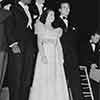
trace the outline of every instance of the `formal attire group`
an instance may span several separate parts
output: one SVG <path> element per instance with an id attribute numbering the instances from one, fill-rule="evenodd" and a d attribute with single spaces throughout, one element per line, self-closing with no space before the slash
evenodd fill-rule
<path id="1" fill-rule="evenodd" d="M 41 61 L 41 57 L 40 52 L 38 52 L 36 66 L 34 79 L 31 90 L 30 95 L 30 96 L 29 100 L 34 100 L 32 99 L 39 100 L 52 100 L 50 99 L 55 100 L 55 99 L 60 100 L 69 100 L 68 88 L 67 85 L 66 81 L 65 76 L 63 65 L 63 53 L 59 37 L 58 36 L 59 33 L 58 29 L 51 30 L 47 30 L 44 25 L 40 22 L 37 22 L 35 26 L 37 27 L 35 28 L 38 28 L 36 32 L 36 33 L 40 39 L 41 38 L 46 42 L 43 44 L 45 51 L 44 49 L 45 53 L 45 54 L 48 60 L 48 63 L 46 64 Z M 41 30 L 39 29 L 41 26 Z M 50 39 L 51 41 L 47 40 Z"/>
<path id="2" fill-rule="evenodd" d="M 6 56 L 9 60 L 6 59 L 7 64 L 6 71 L 5 80 L 6 80 L 10 95 L 9 100 L 83 100 L 80 91 L 80 83 L 79 62 L 79 58 L 78 54 L 79 54 L 78 50 L 79 50 L 77 45 L 78 43 L 78 37 L 77 32 L 74 31 L 70 21 L 62 16 L 58 16 L 55 20 L 53 24 L 54 29 L 50 30 L 45 27 L 45 26 L 39 19 L 41 15 L 46 8 L 42 5 L 36 4 L 25 5 L 20 0 L 19 2 L 13 5 L 9 11 L 2 9 L 0 9 L 0 41 L 4 41 L 0 43 L 0 55 L 1 57 L 2 50 L 3 52 L 4 58 L 0 57 L 2 61 Z M 44 41 L 43 47 L 48 61 L 47 63 L 43 63 L 41 57 L 37 42 L 39 39 Z M 13 53 L 12 49 L 14 45 L 18 45 L 20 49 L 21 53 Z M 89 60 L 84 57 L 87 57 L 87 55 L 80 55 L 84 58 L 82 60 L 87 64 Z M 63 29 L 62 30 L 62 36 L 59 36 L 59 28 Z M 95 60 L 96 55 L 95 57 L 89 57 L 91 60 L 92 58 Z M 94 90 L 95 88 L 94 87 L 96 87 L 93 82 L 93 88 Z M 0 59 L 0 62 L 0 67 L 2 63 L 3 64 Z M 100 99 L 96 99 L 94 100 L 98 100 Z"/>
<path id="3" fill-rule="evenodd" d="M 78 64 L 77 59 L 78 61 L 76 54 L 70 44 L 73 39 L 68 40 L 71 36 L 69 34 L 65 34 L 67 33 L 68 24 L 68 20 L 67 19 L 64 23 L 63 20 L 59 17 L 60 18 L 55 21 L 54 27 L 55 27 L 52 31 L 47 29 L 43 25 L 41 22 L 35 22 L 46 8 L 42 5 L 40 6 L 43 7 L 43 11 L 38 4 L 37 4 L 30 8 L 26 5 L 24 5 L 20 0 L 16 5 L 12 5 L 11 9 L 11 13 L 6 20 L 5 23 L 6 32 L 5 32 L 7 43 L 8 60 L 6 74 L 7 84 L 9 88 L 10 98 L 10 100 L 34 100 L 32 99 L 41 100 L 39 99 L 46 100 L 54 99 L 63 100 L 71 100 L 69 99 L 75 96 L 76 100 L 80 100 L 79 97 L 79 87 L 81 87 L 77 84 L 79 79 L 78 71 Z M 40 58 L 40 54 L 37 45 L 37 38 L 38 36 L 44 40 L 50 39 L 54 41 L 53 42 L 47 41 L 44 43 L 45 52 L 48 59 L 48 64 L 43 64 Z M 21 51 L 20 53 L 13 53 L 12 48 L 14 45 L 18 45 Z M 59 28 L 57 27 L 61 27 L 63 30 L 62 37 L 58 37 L 58 32 Z M 38 31 L 35 31 L 36 27 Z M 69 41 L 67 43 L 66 40 L 67 40 Z M 78 76 L 75 76 L 76 73 Z M 64 38 L 67 37 L 68 35 L 68 38 Z M 35 28 L 34 26 L 35 23 Z M 75 84 L 76 86 L 73 85 Z"/>

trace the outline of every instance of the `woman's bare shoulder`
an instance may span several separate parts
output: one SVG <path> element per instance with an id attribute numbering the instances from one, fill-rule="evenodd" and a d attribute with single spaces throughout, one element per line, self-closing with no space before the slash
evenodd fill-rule
<path id="1" fill-rule="evenodd" d="M 58 32 L 62 32 L 62 28 L 59 27 L 54 29 L 56 30 L 54 31 Z"/>
<path id="2" fill-rule="evenodd" d="M 35 25 L 38 26 L 36 25 L 42 26 L 40 25 L 44 26 L 43 25 L 42 21 L 41 23 L 40 20 L 36 20 L 36 21 Z"/>

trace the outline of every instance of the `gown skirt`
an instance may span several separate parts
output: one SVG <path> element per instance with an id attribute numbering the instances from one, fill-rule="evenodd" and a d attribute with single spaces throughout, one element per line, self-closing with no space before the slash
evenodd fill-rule
<path id="1" fill-rule="evenodd" d="M 41 59 L 40 52 L 38 52 L 36 64 L 35 68 L 35 72 L 33 80 L 32 86 L 30 90 L 29 100 L 69 100 L 69 96 L 67 84 L 65 77 L 64 69 L 63 67 L 63 63 L 59 61 L 59 54 L 58 49 L 62 49 L 60 48 L 56 49 L 58 48 L 52 43 L 49 43 L 49 42 L 42 45 L 44 46 L 45 54 L 47 58 L 48 62 L 47 64 L 43 63 L 43 61 Z"/>

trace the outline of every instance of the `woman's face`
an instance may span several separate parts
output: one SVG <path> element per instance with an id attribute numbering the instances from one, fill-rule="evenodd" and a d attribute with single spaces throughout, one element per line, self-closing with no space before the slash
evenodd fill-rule
<path id="1" fill-rule="evenodd" d="M 3 0 L 0 0 L 1 3 Z"/>
<path id="2" fill-rule="evenodd" d="M 54 11 L 49 11 L 46 19 L 46 22 L 52 23 L 53 22 L 55 18 L 54 13 Z"/>

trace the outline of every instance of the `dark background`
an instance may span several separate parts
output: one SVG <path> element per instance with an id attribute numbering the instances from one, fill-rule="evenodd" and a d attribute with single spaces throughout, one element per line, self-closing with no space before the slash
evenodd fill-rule
<path id="1" fill-rule="evenodd" d="M 99 11 L 98 7 L 99 3 L 98 5 L 98 0 L 65 0 L 68 1 L 71 5 L 71 14 L 70 12 L 71 19 L 73 23 L 73 26 L 74 24 L 77 28 L 78 26 L 79 31 L 84 32 L 95 32 L 97 28 L 98 24 L 98 9 Z M 59 0 L 49 0 L 49 5 L 53 7 L 57 6 L 54 4 L 56 4 L 55 2 L 61 1 Z"/>
<path id="2" fill-rule="evenodd" d="M 75 28 L 76 26 L 76 29 L 80 36 L 80 40 L 85 41 L 86 41 L 87 38 L 88 40 L 88 34 L 91 34 L 97 31 L 99 25 L 100 28 L 99 21 L 100 23 L 100 17 L 99 19 L 100 12 L 99 14 L 100 10 L 98 9 L 100 9 L 99 5 L 100 1 L 98 0 L 66 0 L 71 6 L 70 18 L 72 23 Z M 49 7 L 56 8 L 58 4 L 58 2 L 63 1 L 61 0 L 47 0 L 48 2 Z M 5 4 L 9 2 L 13 2 L 12 3 L 16 0 L 3 0 L 7 2 L 3 3 Z M 34 3 L 35 0 L 33 0 Z"/>
<path id="3" fill-rule="evenodd" d="M 71 10 L 70 15 L 73 25 L 77 27 L 78 31 L 79 31 L 85 34 L 86 33 L 87 35 L 87 32 L 91 32 L 91 33 L 96 31 L 99 23 L 99 17 L 100 13 L 98 13 L 99 11 L 99 5 L 100 1 L 98 0 L 65 0 L 69 2 L 71 6 Z M 49 5 L 49 7 L 55 8 L 56 7 L 57 7 L 58 2 L 63 1 L 61 0 L 47 0 Z M 8 2 L 12 2 L 12 3 L 16 0 L 4 0 L 5 4 Z M 32 0 L 34 1 L 36 0 Z"/>

